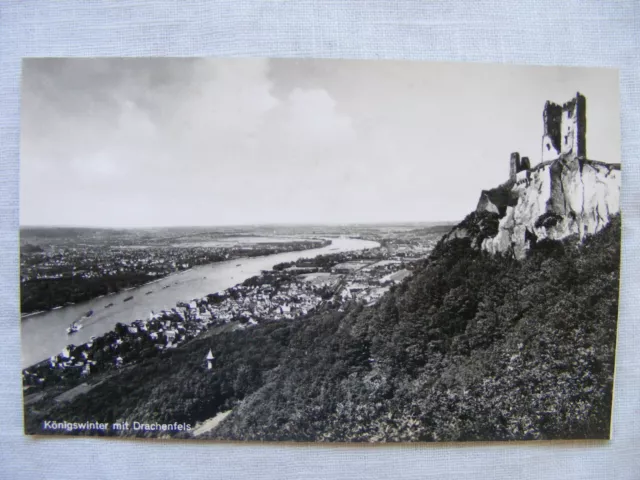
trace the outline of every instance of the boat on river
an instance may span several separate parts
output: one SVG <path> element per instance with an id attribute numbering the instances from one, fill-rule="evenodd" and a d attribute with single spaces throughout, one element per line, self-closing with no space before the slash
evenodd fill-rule
<path id="1" fill-rule="evenodd" d="M 85 312 L 84 318 L 88 318 L 92 316 L 94 312 L 93 310 L 89 310 L 86 314 Z"/>
<path id="2" fill-rule="evenodd" d="M 147 319 L 150 309 L 158 310 L 157 316 L 162 316 L 160 309 L 174 306 L 177 300 L 188 298 L 202 298 L 214 291 L 223 292 L 264 269 L 270 271 L 275 263 L 292 262 L 317 254 L 327 254 L 328 248 L 312 251 L 291 252 L 272 256 L 261 256 L 241 261 L 218 262 L 202 266 L 192 272 L 164 278 L 154 287 L 154 294 L 144 298 L 145 287 L 138 287 L 135 291 L 123 292 L 121 288 L 118 293 L 111 292 L 103 298 L 85 306 L 77 303 L 75 308 L 44 312 L 31 318 L 23 318 L 21 325 L 22 340 L 24 348 L 21 362 L 25 368 L 58 353 L 69 344 L 87 340 L 90 335 L 102 335 L 113 330 L 117 322 L 128 323 L 137 318 Z M 335 241 L 330 248 L 334 248 L 339 245 L 342 251 L 359 250 L 378 247 L 378 243 L 355 240 L 350 240 L 343 245 L 341 241 Z M 85 325 L 75 333 L 67 335 L 66 330 L 74 320 Z M 43 335 L 43 327 L 46 323 L 58 335 Z M 90 308 L 94 308 L 94 315 L 89 319 L 78 320 Z M 120 304 L 127 296 L 136 296 L 130 301 Z M 235 267 L 236 263 L 241 263 L 241 267 Z M 109 307 L 105 306 L 110 302 L 114 304 Z M 140 306 L 133 305 L 140 300 Z M 207 280 L 202 280 L 202 276 L 207 276 Z M 165 290 L 160 290 L 165 286 L 169 287 Z"/>
<path id="3" fill-rule="evenodd" d="M 130 296 L 126 298 L 122 301 L 125 302 L 132 300 L 134 297 L 132 296 Z"/>
<path id="4" fill-rule="evenodd" d="M 75 333 L 80 330 L 81 326 L 77 325 L 76 322 L 74 322 L 66 329 L 67 333 L 67 334 L 71 335 L 71 334 Z"/>
<path id="5" fill-rule="evenodd" d="M 108 308 L 112 307 L 114 304 L 112 303 L 108 303 L 110 304 L 105 305 L 104 309 L 105 307 L 105 309 Z"/>

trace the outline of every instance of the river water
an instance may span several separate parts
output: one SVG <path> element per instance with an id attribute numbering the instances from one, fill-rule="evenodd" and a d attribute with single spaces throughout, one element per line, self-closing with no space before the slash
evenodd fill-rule
<path id="1" fill-rule="evenodd" d="M 25 368 L 58 353 L 69 344 L 79 345 L 88 342 L 91 336 L 99 336 L 113 329 L 117 322 L 128 324 L 134 320 L 148 318 L 151 311 L 157 312 L 175 307 L 178 301 L 188 301 L 227 289 L 280 263 L 294 261 L 301 258 L 311 258 L 319 255 L 368 249 L 378 247 L 378 242 L 344 238 L 333 238 L 331 245 L 315 249 L 250 258 L 244 258 L 194 267 L 190 270 L 171 275 L 151 284 L 77 304 L 23 318 L 21 324 L 22 366 Z M 73 322 L 84 316 L 89 310 L 93 310 L 93 315 L 78 322 L 83 327 L 76 333 L 68 336 L 66 329 Z M 124 299 L 132 296 L 131 300 L 124 303 Z M 105 308 L 109 303 L 114 306 Z"/>

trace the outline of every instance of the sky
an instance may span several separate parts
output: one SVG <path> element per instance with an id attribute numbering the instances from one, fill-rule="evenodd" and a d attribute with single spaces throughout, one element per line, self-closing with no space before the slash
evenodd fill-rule
<path id="1" fill-rule="evenodd" d="M 587 97 L 587 157 L 597 160 L 620 163 L 618 72 L 611 69 L 597 69 L 371 60 L 228 59 L 171 58 L 137 59 L 100 58 L 96 59 L 27 59 L 23 60 L 21 155 L 21 225 L 128 227 L 458 221 L 475 209 L 481 190 L 492 188 L 507 180 L 510 152 L 517 151 L 537 165 L 541 157 L 542 113 L 546 100 L 564 104 L 579 92 Z"/>

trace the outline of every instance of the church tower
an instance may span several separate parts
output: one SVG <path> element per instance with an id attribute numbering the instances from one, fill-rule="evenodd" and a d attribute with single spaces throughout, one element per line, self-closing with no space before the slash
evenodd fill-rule
<path id="1" fill-rule="evenodd" d="M 212 351 L 210 348 L 209 350 L 205 358 L 205 359 L 207 363 L 207 369 L 210 370 L 213 368 L 213 362 L 215 358 L 212 353 Z"/>

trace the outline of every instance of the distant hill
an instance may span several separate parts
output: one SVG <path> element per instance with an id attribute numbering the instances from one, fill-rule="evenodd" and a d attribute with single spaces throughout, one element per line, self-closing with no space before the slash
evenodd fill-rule
<path id="1" fill-rule="evenodd" d="M 424 234 L 443 233 L 441 234 L 448 233 L 458 222 L 442 222 L 444 223 L 413 229 L 408 231 L 408 233 L 420 234 Z"/>
<path id="2" fill-rule="evenodd" d="M 20 243 L 24 253 L 31 253 L 23 250 L 27 244 L 45 245 L 69 242 L 78 242 L 96 240 L 103 242 L 122 237 L 129 234 L 126 230 L 119 229 L 68 227 L 56 227 L 22 226 L 20 229 Z"/>

